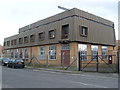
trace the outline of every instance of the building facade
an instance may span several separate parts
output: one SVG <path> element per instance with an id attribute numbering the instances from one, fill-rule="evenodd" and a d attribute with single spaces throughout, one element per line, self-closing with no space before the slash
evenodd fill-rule
<path id="1" fill-rule="evenodd" d="M 106 54 L 110 54 L 110 51 L 114 49 L 116 42 L 114 26 L 114 23 L 110 21 L 94 15 L 84 11 L 74 8 L 72 9 L 47 18 L 36 22 L 26 26 L 19 29 L 19 34 L 9 37 L 4 39 L 4 47 L 6 57 L 17 58 L 21 58 L 30 60 L 32 57 L 36 57 L 39 61 L 41 64 L 58 65 L 62 65 L 66 66 L 70 65 L 75 59 L 79 60 L 78 59 L 79 54 L 83 56 L 82 60 L 84 61 L 88 61 L 97 54 L 102 56 L 103 59 L 107 59 L 105 57 Z M 87 55 L 91 55 L 91 57 L 87 57 Z M 77 63 L 76 67 L 78 64 L 78 62 Z"/>

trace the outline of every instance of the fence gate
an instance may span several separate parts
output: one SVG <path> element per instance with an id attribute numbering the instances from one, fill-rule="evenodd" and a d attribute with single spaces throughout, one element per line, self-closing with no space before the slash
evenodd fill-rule
<path id="1" fill-rule="evenodd" d="M 86 55 L 88 56 L 81 55 L 79 52 L 79 70 L 81 71 L 85 71 L 100 72 L 112 72 L 110 73 L 114 72 L 118 72 L 119 70 L 118 71 L 119 67 L 119 62 L 118 55 L 120 55 L 120 54 L 115 53 L 117 54 L 115 54 L 102 56 L 103 55 L 98 55 L 98 54 L 93 56 L 91 55 Z M 84 58 L 87 57 L 87 60 L 82 59 Z"/>

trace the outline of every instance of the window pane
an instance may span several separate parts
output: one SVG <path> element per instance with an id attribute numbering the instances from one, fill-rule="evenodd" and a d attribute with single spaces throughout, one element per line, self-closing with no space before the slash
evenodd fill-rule
<path id="1" fill-rule="evenodd" d="M 49 58 L 52 59 L 56 59 L 56 46 L 55 45 L 51 45 L 49 48 Z"/>
<path id="2" fill-rule="evenodd" d="M 87 45 L 83 44 L 79 44 L 79 49 L 81 60 L 87 60 Z"/>
<path id="3" fill-rule="evenodd" d="M 97 60 L 98 56 L 97 58 L 98 50 L 98 46 L 94 45 L 92 45 L 91 50 L 92 60 Z"/>
<path id="4" fill-rule="evenodd" d="M 40 59 L 42 60 L 46 59 L 45 51 L 45 47 L 44 46 L 40 46 Z"/>
<path id="5" fill-rule="evenodd" d="M 108 58 L 108 54 L 107 56 L 108 52 L 107 46 L 102 46 L 102 58 L 103 60 L 107 60 Z"/>

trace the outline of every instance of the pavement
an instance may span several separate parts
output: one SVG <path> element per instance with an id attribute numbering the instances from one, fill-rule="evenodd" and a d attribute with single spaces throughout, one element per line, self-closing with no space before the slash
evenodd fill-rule
<path id="1" fill-rule="evenodd" d="M 80 74 L 83 75 L 81 74 L 88 75 L 93 75 L 93 74 L 97 76 L 102 76 L 103 77 L 104 76 L 105 77 L 118 78 L 119 74 L 117 73 L 103 73 L 95 72 L 91 72 L 77 71 L 64 70 L 54 69 L 42 68 L 38 68 L 27 66 L 24 68 L 28 69 L 37 70 L 38 71 L 39 70 L 44 71 L 57 72 L 62 73 L 66 73 L 78 75 Z"/>
<path id="2" fill-rule="evenodd" d="M 2 76 L 3 74 L 2 81 L 2 87 L 5 88 L 117 88 L 118 86 L 118 79 L 114 73 L 106 74 L 87 72 L 79 72 L 79 74 L 76 70 L 76 72 L 71 71 L 59 70 L 51 69 L 37 68 L 27 67 L 24 69 L 16 69 L 4 67 L 2 69 Z"/>

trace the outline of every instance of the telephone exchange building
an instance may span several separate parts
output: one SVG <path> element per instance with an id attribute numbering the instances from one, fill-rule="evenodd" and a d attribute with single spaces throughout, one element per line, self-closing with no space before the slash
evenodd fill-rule
<path id="1" fill-rule="evenodd" d="M 15 58 L 21 58 L 30 60 L 33 56 L 37 58 L 41 64 L 46 64 L 46 60 L 49 66 L 50 65 L 62 65 L 67 66 L 71 63 L 76 59 L 78 59 L 78 55 L 80 54 L 84 56 L 82 59 L 84 61 L 89 61 L 90 57 L 87 57 L 87 55 L 91 55 L 91 57 L 97 54 L 104 56 L 101 58 L 106 59 L 106 57 L 104 57 L 106 53 L 109 54 L 109 51 L 114 50 L 115 44 L 115 36 L 114 23 L 110 21 L 105 19 L 89 13 L 78 9 L 77 8 L 73 8 L 73 9 L 65 11 L 56 15 L 47 18 L 36 22 L 26 26 L 19 29 L 19 34 L 9 37 L 5 38 L 4 41 L 4 45 L 5 55 L 6 57 Z M 78 61 L 77 63 L 76 67 L 78 65 Z"/>

